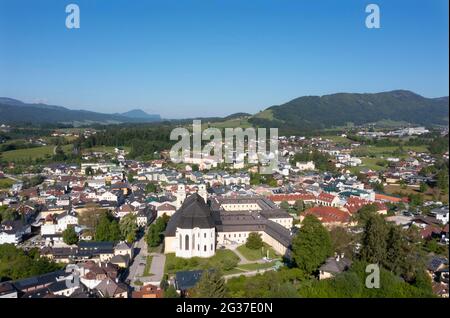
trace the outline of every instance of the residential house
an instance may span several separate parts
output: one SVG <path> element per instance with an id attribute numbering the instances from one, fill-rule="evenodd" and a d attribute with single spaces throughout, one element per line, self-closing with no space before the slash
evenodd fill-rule
<path id="1" fill-rule="evenodd" d="M 352 261 L 344 256 L 344 254 L 337 254 L 333 257 L 329 257 L 325 262 L 319 269 L 319 278 L 320 280 L 335 277 L 336 275 L 341 273 L 349 269 L 352 263 Z"/>

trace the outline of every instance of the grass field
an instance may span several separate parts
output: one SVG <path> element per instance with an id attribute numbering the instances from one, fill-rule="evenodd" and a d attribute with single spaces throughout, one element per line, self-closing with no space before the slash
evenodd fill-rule
<path id="1" fill-rule="evenodd" d="M 53 156 L 54 152 L 55 146 L 51 145 L 52 146 L 45 146 L 25 149 L 21 149 L 4 152 L 1 154 L 3 160 L 8 161 L 12 161 L 12 162 L 24 160 L 32 160 L 42 158 L 42 159 Z M 68 153 L 72 149 L 72 145 L 65 145 L 62 147 L 64 152 Z"/>
<path id="2" fill-rule="evenodd" d="M 272 120 L 274 119 L 273 112 L 272 110 L 265 110 L 263 111 L 258 113 L 254 115 L 255 118 L 259 118 L 263 119 Z"/>
<path id="3" fill-rule="evenodd" d="M 399 147 L 394 146 L 386 147 L 364 146 L 363 146 L 359 148 L 358 149 L 366 151 L 370 154 L 368 155 L 373 155 L 379 157 L 384 157 L 392 155 L 398 148 Z M 403 149 L 406 151 L 425 152 L 429 152 L 426 146 L 403 146 Z"/>
<path id="4" fill-rule="evenodd" d="M 383 169 L 386 168 L 382 166 L 377 164 L 381 159 L 377 158 L 361 158 L 363 166 L 366 168 L 376 171 L 378 171 Z"/>
<path id="5" fill-rule="evenodd" d="M 243 264 L 238 266 L 237 269 L 241 269 L 245 271 L 252 271 L 256 270 L 265 269 L 273 267 L 276 263 L 276 261 L 271 261 L 273 262 L 261 263 L 257 263 Z"/>
<path id="6" fill-rule="evenodd" d="M 251 124 L 246 120 L 248 119 L 243 119 L 235 118 L 237 119 L 232 119 L 221 122 L 214 122 L 209 124 L 209 127 L 220 128 L 218 129 L 227 128 L 235 128 L 239 127 L 244 129 L 247 128 L 251 127 Z M 202 129 L 206 129 L 208 128 L 208 124 L 203 123 L 205 124 L 202 124 Z"/>
<path id="7" fill-rule="evenodd" d="M 2 178 L 4 179 L 0 179 L 0 189 L 9 189 L 15 182 L 14 180 L 7 178 Z"/>
<path id="8" fill-rule="evenodd" d="M 323 136 L 319 136 L 323 139 L 327 139 L 332 141 L 336 143 L 343 144 L 347 145 L 352 143 L 353 141 L 345 137 L 334 135 L 327 135 Z"/>
<path id="9" fill-rule="evenodd" d="M 83 153 L 92 152 L 103 152 L 113 154 L 115 153 L 114 149 L 117 147 L 107 146 L 97 146 L 95 147 L 94 147 L 83 149 Z M 130 147 L 119 147 L 121 148 L 128 152 L 130 151 Z"/>
<path id="10" fill-rule="evenodd" d="M 254 250 L 248 248 L 244 245 L 239 246 L 237 249 L 246 259 L 250 261 L 254 261 L 259 260 L 266 256 L 267 256 L 267 251 L 269 251 L 269 258 L 275 258 L 278 256 L 274 250 L 269 246 L 265 244 L 263 248 L 264 249 L 258 249 Z"/>
<path id="11" fill-rule="evenodd" d="M 227 268 L 226 263 L 233 263 L 238 264 L 239 258 L 234 252 L 230 250 L 225 249 L 223 250 L 217 250 L 215 255 L 210 258 L 205 258 L 195 257 L 187 259 L 176 257 L 174 253 L 170 253 L 166 255 L 165 272 L 171 274 L 175 273 L 179 271 L 190 270 L 203 269 L 218 268 L 223 270 L 223 272 L 228 274 L 235 266 L 232 268 Z"/>
<path id="12" fill-rule="evenodd" d="M 153 275 L 150 271 L 152 260 L 153 257 L 149 255 L 147 257 L 146 264 L 144 269 L 143 274 L 142 276 L 147 277 L 147 276 L 151 276 Z"/>
<path id="13" fill-rule="evenodd" d="M 406 196 L 410 194 L 422 194 L 424 198 L 425 201 L 432 200 L 433 200 L 433 191 L 434 190 L 430 189 L 425 193 L 421 193 L 418 188 L 415 188 L 408 186 L 402 189 L 400 185 L 388 185 L 384 187 L 384 190 L 386 194 L 395 194 L 400 193 L 404 196 Z M 448 203 L 448 196 L 441 196 L 439 199 L 439 195 L 437 191 L 434 196 L 444 203 Z"/>

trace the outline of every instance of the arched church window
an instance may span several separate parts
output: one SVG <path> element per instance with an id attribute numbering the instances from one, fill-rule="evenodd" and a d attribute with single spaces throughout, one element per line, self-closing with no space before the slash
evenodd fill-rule
<path id="1" fill-rule="evenodd" d="M 189 237 L 186 233 L 185 238 L 185 250 L 189 250 Z"/>

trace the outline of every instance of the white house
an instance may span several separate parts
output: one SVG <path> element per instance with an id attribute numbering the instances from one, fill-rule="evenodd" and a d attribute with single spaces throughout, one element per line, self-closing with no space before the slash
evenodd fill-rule
<path id="1" fill-rule="evenodd" d="M 315 170 L 315 165 L 313 161 L 310 161 L 306 162 L 298 162 L 297 161 L 296 166 L 300 171 Z"/>
<path id="2" fill-rule="evenodd" d="M 118 198 L 115 194 L 109 191 L 107 191 L 100 195 L 97 195 L 97 197 L 99 201 L 103 201 L 116 202 Z"/>

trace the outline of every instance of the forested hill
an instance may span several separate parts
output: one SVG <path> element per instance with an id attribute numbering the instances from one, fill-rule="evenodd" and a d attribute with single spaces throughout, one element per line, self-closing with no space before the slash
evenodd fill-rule
<path id="1" fill-rule="evenodd" d="M 298 98 L 284 104 L 270 107 L 248 119 L 251 123 L 256 125 L 308 130 L 343 126 L 348 123 L 359 124 L 371 123 L 386 120 L 406 122 L 413 124 L 428 125 L 448 125 L 449 113 L 449 102 L 448 97 L 434 98 L 426 98 L 412 92 L 403 90 L 394 91 L 371 94 L 364 94 L 342 93 L 320 96 L 306 96 Z"/>
<path id="2" fill-rule="evenodd" d="M 0 124 L 22 124 L 26 123 L 39 124 L 44 123 L 49 124 L 62 123 L 79 125 L 83 124 L 104 123 L 102 124 L 111 123 L 148 122 L 161 121 L 160 115 L 150 115 L 137 117 L 129 116 L 129 114 L 108 114 L 90 111 L 69 109 L 61 106 L 56 106 L 39 103 L 25 103 L 15 99 L 0 97 Z"/>

